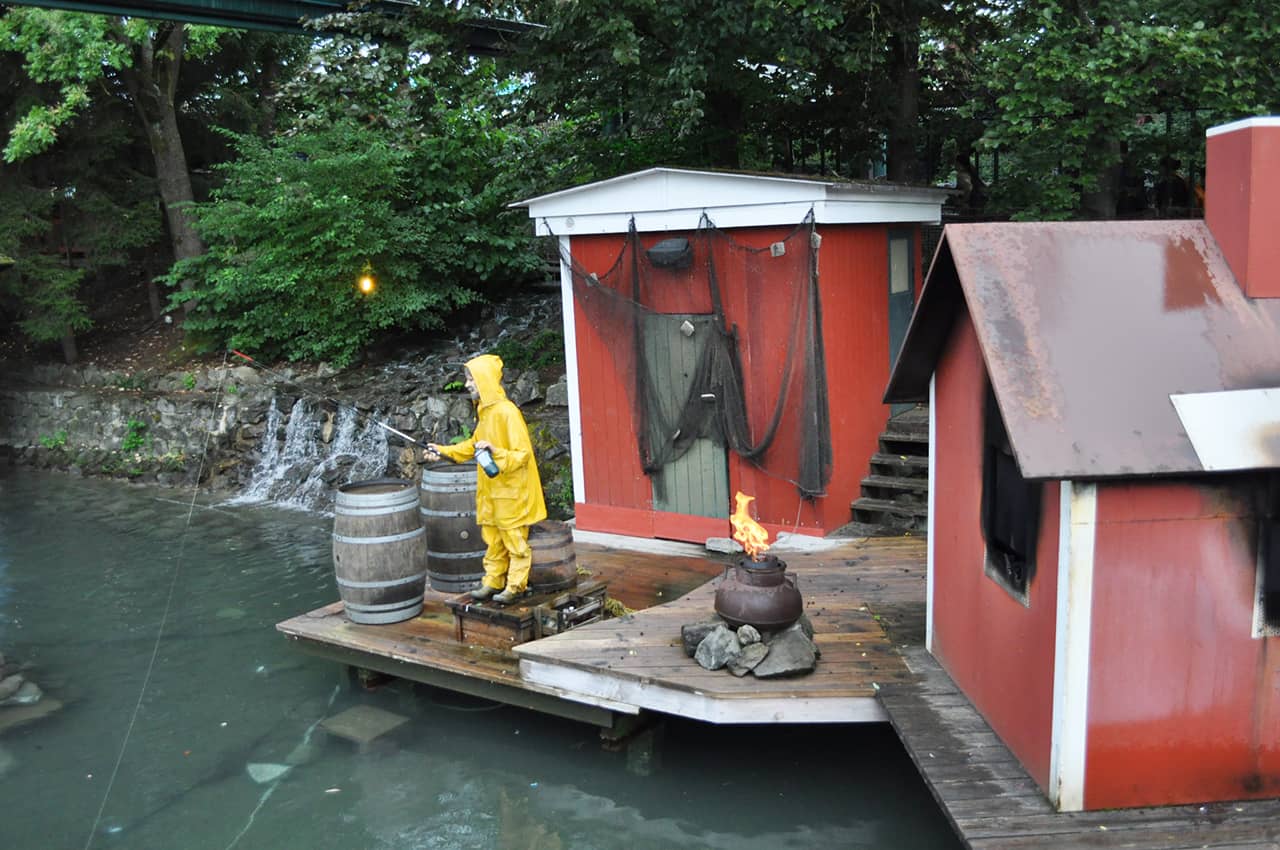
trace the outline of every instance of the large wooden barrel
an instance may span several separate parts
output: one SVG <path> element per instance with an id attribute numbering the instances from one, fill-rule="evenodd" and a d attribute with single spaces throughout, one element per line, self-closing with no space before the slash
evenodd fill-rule
<path id="1" fill-rule="evenodd" d="M 478 587 L 484 574 L 483 559 L 486 547 L 475 519 L 476 493 L 476 466 L 474 462 L 454 463 L 448 461 L 424 468 L 420 485 L 421 515 L 426 531 L 428 577 L 432 588 L 447 593 L 459 593 Z"/>
<path id="2" fill-rule="evenodd" d="M 412 480 L 387 478 L 346 484 L 339 488 L 336 497 L 333 539 L 334 565 L 339 592 L 348 616 L 353 622 L 377 624 L 392 623 L 416 617 L 423 609 L 426 569 L 425 534 L 418 511 L 418 497 Z"/>
<path id="3" fill-rule="evenodd" d="M 530 529 L 529 540 L 533 558 L 528 587 L 535 593 L 555 592 L 575 587 L 578 580 L 576 558 L 571 528 L 566 523 L 549 520 L 534 524 Z"/>

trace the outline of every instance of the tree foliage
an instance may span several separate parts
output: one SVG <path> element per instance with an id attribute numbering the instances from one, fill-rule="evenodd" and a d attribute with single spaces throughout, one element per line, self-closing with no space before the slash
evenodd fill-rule
<path id="1" fill-rule="evenodd" d="M 519 84 L 501 76 L 490 62 L 441 70 L 455 59 L 426 54 L 411 40 L 387 40 L 386 45 L 342 36 L 319 43 L 302 73 L 284 88 L 292 119 L 284 131 L 267 140 L 239 135 L 235 159 L 217 168 L 221 183 L 211 201 L 191 208 L 209 252 L 176 265 L 166 280 L 192 279 L 194 311 L 186 324 L 213 345 L 226 344 L 272 356 L 327 359 L 345 364 L 381 330 L 439 327 L 455 309 L 540 267 L 525 215 L 504 208 L 528 189 L 544 135 L 510 120 L 510 108 L 519 101 Z M 379 282 L 374 293 L 362 296 L 353 285 L 367 263 Z M 438 84 L 441 74 L 454 77 L 448 88 Z"/>
<path id="2" fill-rule="evenodd" d="M 1019 218 L 1064 218 L 1079 215 L 1114 216 L 1122 158 L 1151 172 L 1160 156 L 1200 157 L 1205 127 L 1280 107 L 1280 81 L 1273 51 L 1280 3 L 1243 4 L 1173 0 L 1044 0 L 1035 3 L 1001 2 L 990 11 L 1004 35 L 985 44 L 978 63 L 986 69 L 984 97 L 970 110 L 985 121 L 984 148 L 1003 154 L 997 202 Z M 1175 138 L 1158 131 L 1162 125 L 1149 119 L 1173 114 L 1193 115 Z"/>
<path id="3" fill-rule="evenodd" d="M 1211 0 L 742 0 L 455 2 L 430 0 L 393 17 L 343 13 L 312 39 L 238 35 L 182 25 L 22 9 L 0 16 L 0 52 L 21 59 L 22 72 L 0 97 L 9 134 L 0 179 L 16 189 L 0 198 L 0 219 L 25 209 L 23 222 L 0 247 L 31 269 L 55 225 L 96 223 L 79 241 L 125 261 L 159 226 L 142 227 L 148 190 L 161 196 L 176 259 L 165 280 L 192 288 L 178 300 L 196 309 L 188 326 L 210 345 L 234 344 L 268 355 L 346 360 L 387 330 L 437 327 L 457 308 L 535 273 L 543 265 L 524 215 L 505 206 L 511 201 L 657 164 L 726 167 L 928 182 L 957 179 L 977 151 L 992 197 L 984 215 L 1040 218 L 1116 215 L 1128 192 L 1145 195 L 1160 164 L 1178 160 L 1199 175 L 1205 126 L 1280 108 L 1280 82 L 1273 57 L 1280 0 L 1242 4 Z M 488 16 L 538 21 L 537 33 L 504 57 L 476 58 L 462 38 L 471 19 Z M 4 314 L 31 318 L 36 307 L 75 326 L 73 281 L 48 272 L 22 300 L 10 284 Z M 75 141 L 94 127 L 124 127 L 126 111 L 139 118 L 106 149 L 118 166 L 86 158 Z M 377 294 L 360 299 L 351 284 L 367 262 L 379 278 Z M 186 155 L 174 157 L 175 144 L 195 152 L 196 178 Z M 193 204 L 208 183 L 212 200 Z"/>

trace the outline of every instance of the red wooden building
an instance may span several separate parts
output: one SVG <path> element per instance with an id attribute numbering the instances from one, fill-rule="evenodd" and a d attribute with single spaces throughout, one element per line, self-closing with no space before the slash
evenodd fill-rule
<path id="1" fill-rule="evenodd" d="M 1061 811 L 1280 796 L 1280 475 L 1280 341 L 1280 118 L 1255 118 L 1208 131 L 1206 221 L 985 224 L 946 227 L 885 399 L 932 401 L 927 646 Z"/>
<path id="2" fill-rule="evenodd" d="M 755 495 L 756 518 L 769 530 L 822 535 L 850 521 L 850 507 L 890 411 L 879 398 L 914 305 L 920 265 L 920 223 L 939 222 L 944 190 L 735 173 L 656 168 L 523 201 L 540 234 L 558 237 L 561 254 L 576 519 L 580 529 L 689 541 L 728 536 L 734 491 Z"/>

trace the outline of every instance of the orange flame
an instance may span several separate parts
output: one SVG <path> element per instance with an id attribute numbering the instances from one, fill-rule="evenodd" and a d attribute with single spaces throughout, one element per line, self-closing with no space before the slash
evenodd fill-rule
<path id="1" fill-rule="evenodd" d="M 747 512 L 748 506 L 756 497 L 748 496 L 739 491 L 735 495 L 736 509 L 730 517 L 730 521 L 733 532 L 733 539 L 739 542 L 745 551 L 753 560 L 757 560 L 768 548 L 768 532 L 754 520 Z"/>

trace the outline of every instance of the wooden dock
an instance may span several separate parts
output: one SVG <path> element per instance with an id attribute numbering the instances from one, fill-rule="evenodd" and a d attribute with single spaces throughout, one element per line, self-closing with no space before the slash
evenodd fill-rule
<path id="1" fill-rule="evenodd" d="M 340 601 L 278 623 L 276 627 L 303 650 L 347 665 L 589 723 L 608 729 L 617 726 L 621 716 L 637 715 L 640 708 L 614 701 L 566 694 L 555 688 L 522 681 L 517 657 L 508 650 L 457 642 L 455 616 L 447 604 L 451 596 L 427 589 L 423 613 L 417 618 L 393 624 L 367 625 L 350 622 Z M 643 607 L 681 596 L 722 572 L 725 564 L 714 558 L 671 553 L 638 558 L 635 553 L 605 545 L 576 545 L 579 572 L 609 582 L 610 595 L 630 608 Z"/>
<path id="2" fill-rule="evenodd" d="M 909 673 L 857 586 L 887 591 L 892 578 L 907 609 L 921 596 L 922 575 L 918 544 L 884 540 L 873 545 L 850 542 L 823 552 L 780 553 L 798 579 L 822 658 L 815 673 L 800 678 L 768 681 L 705 670 L 683 654 L 679 627 L 713 616 L 714 578 L 722 574 L 730 557 L 690 553 L 692 547 L 671 545 L 668 552 L 636 552 L 594 543 L 576 543 L 577 562 L 584 579 L 608 582 L 609 596 L 635 612 L 520 645 L 515 651 L 460 642 L 447 596 L 428 590 L 421 617 L 387 626 L 350 623 L 338 602 L 282 622 L 276 627 L 306 650 L 349 665 L 610 727 L 617 723 L 617 716 L 653 711 L 721 723 L 815 723 L 884 721 L 887 717 L 875 697 L 880 684 L 904 678 Z"/>
<path id="3" fill-rule="evenodd" d="M 767 680 L 703 669 L 685 655 L 680 639 L 681 625 L 709 619 L 714 613 L 715 582 L 708 583 L 671 602 L 516 647 L 522 679 L 586 698 L 610 700 L 652 711 L 715 723 L 828 723 L 881 722 L 888 719 L 877 699 L 877 689 L 886 683 L 907 680 L 910 674 L 870 606 L 861 585 L 886 591 L 890 585 L 904 589 L 922 581 L 918 542 L 895 539 L 881 539 L 813 552 L 778 552 L 795 575 L 821 656 L 815 672 L 801 677 Z"/>
<path id="4" fill-rule="evenodd" d="M 731 560 L 674 543 L 665 551 L 636 551 L 595 541 L 575 543 L 582 578 L 609 582 L 609 594 L 635 612 L 520 645 L 515 651 L 458 643 L 454 618 L 443 595 L 428 590 L 423 616 L 400 624 L 369 626 L 350 623 L 338 602 L 285 621 L 276 627 L 304 649 L 342 663 L 595 724 L 606 736 L 626 734 L 638 716 L 656 712 L 718 723 L 832 723 L 888 720 L 966 847 L 982 850 L 1121 848 L 1280 850 L 1280 800 L 1057 814 L 1037 786 L 924 647 L 925 541 L 919 537 L 850 540 L 822 550 L 777 552 L 797 578 L 822 656 L 813 675 L 770 681 L 704 670 L 682 653 L 679 626 L 711 615 L 715 580 Z"/>
<path id="5" fill-rule="evenodd" d="M 1138 850 L 1188 850 L 1192 848 L 1233 848 L 1237 850 L 1277 850 L 1280 846 L 1280 800 L 1254 801 L 1068 813 L 1055 812 L 1042 792 L 944 671 L 920 644 L 904 649 L 904 656 L 915 677 L 909 682 L 887 686 L 879 695 L 899 736 L 959 836 L 972 850 L 1023 850 L 1034 846 L 1066 850 L 1102 848 L 1134 848 Z"/>

